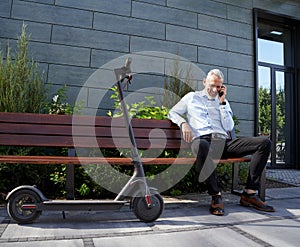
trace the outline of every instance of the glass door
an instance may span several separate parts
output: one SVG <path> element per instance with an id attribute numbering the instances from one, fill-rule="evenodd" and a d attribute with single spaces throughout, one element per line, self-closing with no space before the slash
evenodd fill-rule
<path id="1" fill-rule="evenodd" d="M 291 155 L 292 151 L 291 147 L 292 139 L 291 131 L 293 126 L 291 120 L 293 103 L 292 105 L 293 93 L 292 94 L 293 83 L 293 70 L 292 66 L 293 62 L 292 49 L 292 32 L 289 27 L 262 19 L 258 18 L 257 47 L 258 69 L 258 119 L 258 131 L 260 135 L 264 135 L 269 137 L 273 143 L 271 156 L 269 161 L 270 167 L 290 167 L 292 163 L 292 159 Z"/>

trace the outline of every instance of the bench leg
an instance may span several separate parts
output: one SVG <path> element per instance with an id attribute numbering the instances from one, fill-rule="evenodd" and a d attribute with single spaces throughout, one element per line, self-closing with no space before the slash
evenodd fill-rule
<path id="1" fill-rule="evenodd" d="M 67 164 L 66 167 L 66 195 L 67 199 L 73 199 L 75 198 L 74 183 L 74 165 Z"/>
<path id="2" fill-rule="evenodd" d="M 237 190 L 238 185 L 238 181 L 239 165 L 238 163 L 232 163 L 232 178 L 231 193 L 234 194 L 240 195 L 241 194 L 240 191 Z"/>
<path id="3" fill-rule="evenodd" d="M 234 194 L 241 195 L 241 192 L 237 190 L 238 182 L 238 176 L 239 168 L 238 163 L 233 163 L 232 172 L 232 180 L 231 193 Z M 265 192 L 266 188 L 266 168 L 264 168 L 264 169 L 261 176 L 260 187 L 258 193 L 261 199 L 261 200 L 265 201 L 265 196 L 266 196 Z"/>
<path id="4" fill-rule="evenodd" d="M 74 174 L 75 172 L 74 165 L 68 164 L 66 166 L 66 195 L 67 199 L 75 199 L 75 183 L 74 179 L 75 175 Z M 68 152 L 68 156 L 70 156 L 74 157 L 75 155 L 75 149 L 69 149 Z"/>
<path id="5" fill-rule="evenodd" d="M 265 197 L 266 183 L 266 168 L 264 168 L 263 172 L 262 172 L 260 184 L 259 193 L 260 198 L 264 201 L 265 201 Z"/>

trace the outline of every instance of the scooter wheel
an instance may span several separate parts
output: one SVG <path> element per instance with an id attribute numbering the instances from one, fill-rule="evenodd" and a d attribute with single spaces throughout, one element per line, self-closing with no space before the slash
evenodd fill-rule
<path id="1" fill-rule="evenodd" d="M 145 222 L 152 222 L 159 218 L 164 208 L 164 203 L 163 199 L 160 194 L 155 194 L 150 196 L 151 201 L 151 205 L 147 205 L 147 203 L 145 197 L 136 197 L 134 198 L 132 203 L 133 211 L 136 217 L 142 221 Z"/>
<path id="2" fill-rule="evenodd" d="M 41 200 L 39 196 L 33 191 L 25 189 L 17 191 L 13 194 L 12 194 L 8 201 L 7 208 L 8 213 L 12 219 L 21 224 L 31 223 L 32 222 L 39 217 L 42 211 L 40 211 L 34 208 L 30 209 L 24 209 L 23 206 L 27 204 L 33 205 L 33 206 L 37 203 L 41 202 Z"/>

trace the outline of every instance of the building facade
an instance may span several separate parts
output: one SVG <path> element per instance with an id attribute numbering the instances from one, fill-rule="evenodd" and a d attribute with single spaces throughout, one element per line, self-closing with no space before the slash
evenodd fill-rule
<path id="1" fill-rule="evenodd" d="M 134 59 L 131 67 L 135 70 L 137 83 L 130 88 L 131 92 L 138 91 L 140 96 L 163 93 L 164 75 L 171 75 L 170 67 L 165 60 L 161 63 L 154 58 L 171 58 L 176 55 L 187 63 L 197 67 L 193 80 L 200 85 L 204 75 L 212 68 L 219 68 L 224 72 L 228 89 L 228 96 L 233 110 L 239 121 L 240 135 L 256 135 L 262 132 L 259 120 L 259 88 L 265 88 L 270 96 L 271 104 L 270 114 L 272 119 L 267 132 L 278 145 L 274 145 L 274 152 L 278 151 L 278 155 L 273 154 L 273 163 L 280 159 L 286 164 L 299 168 L 300 155 L 296 152 L 300 148 L 299 115 L 300 101 L 296 93 L 300 91 L 299 84 L 300 2 L 296 0 L 184 0 L 87 0 L 83 1 L 71 0 L 1 0 L 0 5 L 0 37 L 1 47 L 4 51 L 8 41 L 14 47 L 23 23 L 27 24 L 27 32 L 30 36 L 29 52 L 45 72 L 46 80 L 54 94 L 61 85 L 67 84 L 69 100 L 74 103 L 78 98 L 83 99 L 87 111 L 103 115 L 113 106 L 108 89 L 111 85 L 108 81 L 112 73 L 105 75 L 99 72 L 99 68 L 110 70 L 110 65 L 123 66 L 119 58 L 125 58 L 129 54 L 147 56 L 151 57 L 141 69 Z M 277 104 L 278 90 L 282 93 L 285 100 L 282 109 L 284 126 L 279 128 L 276 120 L 278 113 Z M 283 152 L 280 157 L 278 148 Z M 152 88 L 161 88 L 157 92 Z M 271 56 L 279 53 L 279 57 Z"/>

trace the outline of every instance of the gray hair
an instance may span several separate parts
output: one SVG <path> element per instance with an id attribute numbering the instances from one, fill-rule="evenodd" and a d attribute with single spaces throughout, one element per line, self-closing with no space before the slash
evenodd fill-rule
<path id="1" fill-rule="evenodd" d="M 224 75 L 221 70 L 217 69 L 213 69 L 209 71 L 207 75 L 207 78 L 213 75 L 214 75 L 216 76 L 224 82 Z"/>

